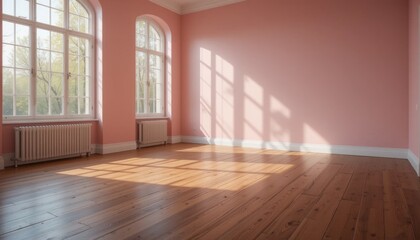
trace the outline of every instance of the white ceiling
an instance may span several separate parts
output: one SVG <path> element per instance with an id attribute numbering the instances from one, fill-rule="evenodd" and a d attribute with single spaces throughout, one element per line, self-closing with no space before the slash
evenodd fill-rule
<path id="1" fill-rule="evenodd" d="M 155 3 L 170 10 L 179 14 L 186 14 L 201 11 L 212 8 L 219 7 L 240 2 L 245 1 L 246 0 L 150 0 L 150 1 Z"/>

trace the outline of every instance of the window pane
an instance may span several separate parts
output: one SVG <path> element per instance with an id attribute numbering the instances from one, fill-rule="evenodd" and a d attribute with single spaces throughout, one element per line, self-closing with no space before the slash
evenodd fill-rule
<path id="1" fill-rule="evenodd" d="M 14 0 L 4 0 L 2 1 L 2 5 L 3 13 L 6 14 L 11 15 L 15 15 L 14 12 Z"/>
<path id="2" fill-rule="evenodd" d="M 69 17 L 69 28 L 72 30 L 81 32 L 85 33 L 89 33 L 90 29 L 89 28 L 90 17 L 87 10 L 78 1 L 74 0 L 70 0 L 69 11 L 70 12 Z"/>
<path id="3" fill-rule="evenodd" d="M 37 4 L 36 7 L 36 21 L 42 23 L 46 24 L 50 24 L 51 20 L 50 19 L 50 8 Z"/>
<path id="4" fill-rule="evenodd" d="M 84 39 L 79 39 L 79 46 L 78 51 L 79 49 L 79 55 L 82 56 L 88 56 L 88 51 L 87 53 L 88 47 L 88 41 Z"/>
<path id="5" fill-rule="evenodd" d="M 50 53 L 49 51 L 39 50 L 37 52 L 37 69 L 41 71 L 50 71 Z"/>
<path id="6" fill-rule="evenodd" d="M 162 52 L 162 44 L 161 37 L 158 31 L 152 26 L 150 26 L 149 29 L 149 49 L 156 51 Z"/>
<path id="7" fill-rule="evenodd" d="M 36 0 L 37 4 L 41 4 L 46 6 L 50 6 L 50 0 L 37 0 L 37 2 Z M 53 0 L 51 1 L 55 1 L 57 0 Z"/>
<path id="8" fill-rule="evenodd" d="M 137 103 L 137 113 L 145 113 L 144 103 L 145 103 L 144 99 L 139 99 Z"/>
<path id="9" fill-rule="evenodd" d="M 20 18 L 29 19 L 29 1 L 27 0 L 3 0 L 2 2 L 3 6 L 2 4 L 3 13 L 9 15 L 15 16 Z M 16 4 L 16 9 L 15 6 L 15 2 Z"/>
<path id="10" fill-rule="evenodd" d="M 146 22 L 142 20 L 138 21 L 136 21 L 136 32 L 137 34 L 146 35 L 147 27 Z"/>
<path id="11" fill-rule="evenodd" d="M 154 100 L 149 100 L 149 112 L 152 113 L 157 113 L 156 110 L 156 101 Z"/>
<path id="12" fill-rule="evenodd" d="M 162 92 L 163 94 L 162 84 L 157 83 L 155 86 L 156 90 L 156 99 L 158 99 L 163 100 Z"/>
<path id="13" fill-rule="evenodd" d="M 37 29 L 37 48 L 41 49 L 50 50 L 50 36 L 51 32 L 47 30 L 39 29 Z"/>
<path id="14" fill-rule="evenodd" d="M 163 112 L 162 101 L 157 99 L 156 102 L 156 113 L 162 113 Z"/>
<path id="15" fill-rule="evenodd" d="M 150 70 L 149 73 L 149 80 L 150 82 L 155 84 L 159 82 L 158 80 L 160 75 L 160 70 Z"/>
<path id="16" fill-rule="evenodd" d="M 30 79 L 30 71 L 26 70 L 16 70 L 16 95 L 29 95 Z"/>
<path id="17" fill-rule="evenodd" d="M 140 68 L 145 69 L 147 65 L 145 64 L 147 64 L 146 59 L 146 53 L 139 51 L 137 51 L 136 54 L 136 62 L 137 68 Z"/>
<path id="18" fill-rule="evenodd" d="M 139 98 L 145 98 L 145 82 L 143 81 L 139 81 L 138 83 L 137 81 L 137 86 L 136 97 Z"/>
<path id="19" fill-rule="evenodd" d="M 83 77 L 79 77 L 78 97 L 79 96 L 89 96 L 89 92 L 88 81 L 87 79 Z"/>
<path id="20" fill-rule="evenodd" d="M 149 86 L 148 90 L 149 89 L 148 95 L 149 93 L 149 99 L 155 99 L 156 97 L 156 85 L 154 83 L 150 82 Z"/>
<path id="21" fill-rule="evenodd" d="M 79 38 L 71 36 L 69 38 L 69 53 L 74 55 L 78 55 L 79 53 Z"/>
<path id="22" fill-rule="evenodd" d="M 79 98 L 79 104 L 80 114 L 88 114 L 88 109 L 89 109 L 87 105 L 88 102 L 86 98 Z"/>
<path id="23" fill-rule="evenodd" d="M 87 9 L 83 6 L 81 5 L 79 5 L 79 14 L 81 17 L 88 18 L 89 16 Z"/>
<path id="24" fill-rule="evenodd" d="M 73 14 L 78 14 L 79 8 L 79 3 L 75 0 L 70 0 L 69 5 L 69 12 Z"/>
<path id="25" fill-rule="evenodd" d="M 16 66 L 15 65 L 14 63 L 15 61 L 15 57 L 14 46 L 12 45 L 7 44 L 3 44 L 3 66 L 12 67 Z"/>
<path id="26" fill-rule="evenodd" d="M 50 112 L 48 112 L 49 106 L 49 98 L 47 97 L 37 97 L 36 112 L 39 115 L 46 115 Z"/>
<path id="27" fill-rule="evenodd" d="M 64 52 L 64 45 L 63 34 L 54 32 L 51 32 L 51 50 L 59 52 Z"/>
<path id="28" fill-rule="evenodd" d="M 136 46 L 142 48 L 146 48 L 146 33 L 147 29 L 146 22 L 144 21 L 136 21 Z"/>
<path id="29" fill-rule="evenodd" d="M 64 78 L 63 74 L 52 74 L 51 79 L 51 96 L 58 97 L 64 96 L 63 95 L 63 82 Z"/>
<path id="30" fill-rule="evenodd" d="M 2 23 L 3 29 L 3 43 L 8 43 L 13 44 L 15 43 L 14 28 L 14 24 L 9 22 L 3 21 L 3 25 Z"/>
<path id="31" fill-rule="evenodd" d="M 155 70 L 156 69 L 160 70 L 161 68 L 162 70 L 162 57 L 161 57 L 157 55 L 150 55 L 149 61 L 150 67 L 150 68 Z"/>
<path id="32" fill-rule="evenodd" d="M 72 97 L 78 96 L 78 84 L 77 77 L 72 76 L 72 77 L 69 78 L 68 83 L 68 88 L 69 96 Z"/>
<path id="33" fill-rule="evenodd" d="M 53 97 L 52 99 L 51 97 L 51 114 L 54 115 L 58 115 L 62 114 L 62 98 L 57 98 Z"/>
<path id="34" fill-rule="evenodd" d="M 31 68 L 30 57 L 30 49 L 26 47 L 22 47 L 16 46 L 16 67 L 21 68 L 29 69 Z"/>
<path id="35" fill-rule="evenodd" d="M 78 98 L 71 97 L 70 99 L 69 97 L 69 103 L 68 107 L 69 113 L 74 115 L 79 113 L 78 110 Z"/>
<path id="36" fill-rule="evenodd" d="M 23 46 L 30 47 L 30 34 L 29 27 L 24 25 L 16 24 L 16 44 L 19 45 Z"/>
<path id="37" fill-rule="evenodd" d="M 78 56 L 74 55 L 69 55 L 69 72 L 73 75 L 77 75 L 78 73 Z"/>
<path id="38" fill-rule="evenodd" d="M 88 18 L 80 17 L 79 20 L 79 31 L 81 32 L 88 33 L 89 31 L 89 20 Z"/>
<path id="39" fill-rule="evenodd" d="M 78 67 L 79 71 L 78 74 L 81 75 L 87 75 L 87 71 L 86 60 L 85 58 L 79 57 L 78 61 L 79 60 L 78 64 L 79 62 L 79 69 Z"/>
<path id="40" fill-rule="evenodd" d="M 3 68 L 3 94 L 6 95 L 12 95 L 13 93 L 13 92 L 14 72 L 12 68 Z"/>
<path id="41" fill-rule="evenodd" d="M 12 116 L 13 114 L 13 105 L 14 107 L 13 100 L 13 96 L 3 96 L 3 115 L 6 116 Z"/>
<path id="42" fill-rule="evenodd" d="M 59 10 L 64 10 L 64 1 L 62 0 L 52 0 L 51 3 L 51 7 Z"/>
<path id="43" fill-rule="evenodd" d="M 27 0 L 16 0 L 16 17 L 27 19 L 29 19 L 29 1 Z"/>
<path id="44" fill-rule="evenodd" d="M 64 64 L 63 62 L 64 58 L 62 53 L 58 53 L 52 52 L 51 55 L 51 68 L 52 72 L 60 72 L 60 73 L 64 72 L 63 66 Z"/>
<path id="45" fill-rule="evenodd" d="M 79 31 L 79 16 L 71 14 L 69 14 L 69 26 L 70 30 L 77 31 Z"/>
<path id="46" fill-rule="evenodd" d="M 17 96 L 16 99 L 16 115 L 20 116 L 24 116 L 28 115 L 29 111 L 29 103 L 28 105 L 29 97 L 27 96 Z"/>
<path id="47" fill-rule="evenodd" d="M 59 10 L 51 9 L 51 25 L 59 27 L 63 27 L 64 25 L 64 12 Z"/>
<path id="48" fill-rule="evenodd" d="M 36 94 L 38 96 L 48 96 L 49 94 L 49 88 L 50 76 L 48 72 L 44 72 L 38 71 L 37 74 L 36 91 L 37 89 Z"/>

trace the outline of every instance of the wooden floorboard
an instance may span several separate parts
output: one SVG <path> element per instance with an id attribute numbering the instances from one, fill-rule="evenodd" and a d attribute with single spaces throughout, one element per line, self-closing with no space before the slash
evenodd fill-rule
<path id="1" fill-rule="evenodd" d="M 407 160 L 384 158 L 289 152 L 271 150 L 189 144 L 175 144 L 119 153 L 24 165 L 17 168 L 9 168 L 0 172 L 0 239 L 242 239 L 420 239 L 420 181 Z"/>

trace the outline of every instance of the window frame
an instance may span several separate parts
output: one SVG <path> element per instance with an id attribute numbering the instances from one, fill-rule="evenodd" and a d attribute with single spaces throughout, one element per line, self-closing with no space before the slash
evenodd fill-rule
<path id="1" fill-rule="evenodd" d="M 75 31 L 70 29 L 70 7 L 69 9 L 70 0 L 64 0 L 63 12 L 64 16 L 64 20 L 63 27 L 60 27 L 39 22 L 36 19 L 36 0 L 28 0 L 29 4 L 29 19 L 22 18 L 6 14 L 2 12 L 2 25 L 4 21 L 16 24 L 23 25 L 29 27 L 30 45 L 31 72 L 29 82 L 29 98 L 28 115 L 22 116 L 12 115 L 14 116 L 6 116 L 2 114 L 3 123 L 26 122 L 50 122 L 55 120 L 59 121 L 86 120 L 93 120 L 95 116 L 95 93 L 94 86 L 96 85 L 95 66 L 95 14 L 93 9 L 87 1 L 83 0 L 76 0 L 85 8 L 89 15 L 88 33 Z M 63 93 L 62 114 L 56 115 L 47 114 L 47 115 L 36 114 L 36 105 L 37 59 L 37 28 L 48 31 L 63 34 Z M 88 65 L 86 65 L 89 69 L 88 76 L 90 77 L 89 88 L 89 114 L 71 114 L 69 111 L 69 104 L 70 100 L 69 93 L 69 38 L 72 36 L 89 40 L 89 50 L 90 52 Z M 3 102 L 3 92 L 2 94 L 2 104 Z M 16 0 L 15 2 L 15 10 L 16 8 Z"/>
<path id="2" fill-rule="evenodd" d="M 153 19 L 147 16 L 141 16 L 136 18 L 136 24 L 140 21 L 146 22 L 146 28 L 147 26 L 146 34 L 146 47 L 142 48 L 137 46 L 137 33 L 135 30 L 135 59 L 138 51 L 145 53 L 147 62 L 146 67 L 146 71 L 147 81 L 149 82 L 149 72 L 150 67 L 149 58 L 150 54 L 156 55 L 161 57 L 161 65 L 162 67 L 160 72 L 161 78 L 161 93 L 162 97 L 161 102 L 162 108 L 160 113 L 151 113 L 148 107 L 145 108 L 145 113 L 137 113 L 137 101 L 138 103 L 137 89 L 138 83 L 137 74 L 135 74 L 135 107 L 136 118 L 140 119 L 145 118 L 165 118 L 166 116 L 166 81 L 166 44 L 166 37 L 165 33 L 160 25 Z M 150 25 L 157 31 L 161 38 L 161 42 L 162 50 L 161 52 L 149 49 L 149 37 Z M 147 102 L 151 99 L 148 96 L 148 90 L 150 85 L 149 84 L 145 90 L 146 93 L 145 98 L 145 105 L 148 106 Z"/>

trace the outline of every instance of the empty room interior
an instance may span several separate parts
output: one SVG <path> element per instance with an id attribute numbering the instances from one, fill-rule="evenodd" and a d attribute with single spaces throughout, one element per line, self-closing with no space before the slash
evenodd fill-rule
<path id="1" fill-rule="evenodd" d="M 420 0 L 123 0 L 1 0 L 2 24 L 0 106 L 0 239 L 316 239 L 420 239 Z"/>

